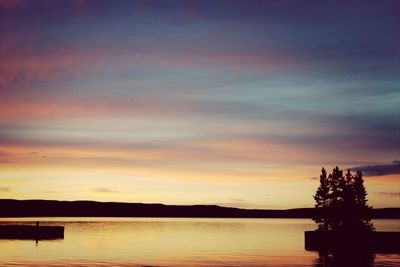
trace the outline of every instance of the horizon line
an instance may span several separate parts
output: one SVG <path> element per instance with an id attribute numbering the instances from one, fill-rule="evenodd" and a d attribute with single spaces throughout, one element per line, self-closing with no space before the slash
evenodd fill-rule
<path id="1" fill-rule="evenodd" d="M 0 198 L 0 201 L 40 201 L 67 202 L 87 202 L 106 203 L 129 204 L 155 205 L 172 206 L 183 206 L 187 207 L 200 206 L 209 206 L 225 208 L 233 209 L 246 210 L 258 210 L 262 211 L 263 210 L 283 211 L 294 210 L 309 209 L 313 209 L 316 207 L 302 207 L 282 209 L 271 209 L 249 208 L 244 208 L 225 206 L 220 205 L 216 204 L 168 204 L 153 202 L 154 203 L 135 202 L 131 202 L 109 201 L 102 201 L 82 199 L 74 200 L 66 200 L 44 199 L 4 199 Z M 391 207 L 375 208 L 371 206 L 371 208 L 375 210 L 388 209 L 400 209 L 400 205 L 399 207 Z"/>

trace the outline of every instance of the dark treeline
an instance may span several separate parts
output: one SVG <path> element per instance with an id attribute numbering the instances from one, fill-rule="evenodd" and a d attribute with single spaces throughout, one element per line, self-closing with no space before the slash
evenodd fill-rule
<path id="1" fill-rule="evenodd" d="M 316 209 L 308 208 L 281 210 L 273 210 L 245 209 L 222 207 L 215 205 L 198 205 L 186 206 L 155 204 L 127 203 L 84 201 L 65 201 L 43 200 L 11 200 L 5 199 L 0 201 L 0 217 L 104 217 L 191 217 L 234 218 L 311 218 L 315 216 Z M 371 218 L 400 218 L 400 208 L 387 208 L 385 209 L 371 209 Z"/>

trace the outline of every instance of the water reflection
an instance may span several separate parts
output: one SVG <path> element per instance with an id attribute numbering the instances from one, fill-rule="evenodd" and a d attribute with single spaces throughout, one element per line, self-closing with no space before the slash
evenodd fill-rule
<path id="1" fill-rule="evenodd" d="M 63 240 L 39 241 L 37 248 L 34 242 L 25 240 L 0 240 L 0 266 L 64 266 L 67 262 L 69 266 L 308 266 L 343 266 L 335 255 L 318 254 L 304 250 L 304 230 L 315 230 L 315 225 L 311 220 L 305 219 L 210 219 L 134 218 L 41 218 L 41 225 L 65 225 L 65 235 Z M 398 255 L 394 255 L 389 258 L 385 255 L 377 255 L 373 263 L 377 266 L 399 266 L 400 260 Z M 398 226 L 399 220 L 383 225 L 387 225 L 380 230 L 386 230 Z M 0 222 L 16 224 L 15 219 L 11 219 L 7 222 Z M 346 266 L 360 266 L 352 264 Z M 380 223 L 374 223 L 379 227 Z M 386 263 L 395 263 L 391 265 Z"/>
<path id="2" fill-rule="evenodd" d="M 334 252 L 324 251 L 318 251 L 318 257 L 315 261 L 313 265 L 315 267 L 346 267 L 350 266 L 355 267 L 370 267 L 374 266 L 374 262 L 375 256 L 374 254 L 366 251 L 338 251 Z"/>

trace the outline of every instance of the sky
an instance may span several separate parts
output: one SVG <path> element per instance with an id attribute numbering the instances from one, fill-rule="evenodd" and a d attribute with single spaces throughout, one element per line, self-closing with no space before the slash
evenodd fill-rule
<path id="1" fill-rule="evenodd" d="M 369 202 L 374 207 L 400 207 L 400 89 L 399 85 L 400 61 L 400 3 L 396 1 L 191 1 L 88 1 L 0 0 L 0 198 L 117 201 L 187 205 L 196 204 L 214 204 L 232 207 L 282 209 L 314 206 L 313 196 L 319 184 L 318 177 L 323 166 L 330 172 L 334 167 L 363 171 Z"/>

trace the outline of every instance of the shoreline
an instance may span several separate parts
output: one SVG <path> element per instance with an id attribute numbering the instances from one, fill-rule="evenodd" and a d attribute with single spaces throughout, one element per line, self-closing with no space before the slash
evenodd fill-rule
<path id="1" fill-rule="evenodd" d="M 143 218 L 147 217 L 158 218 L 283 218 L 297 218 L 302 219 L 312 218 L 315 214 L 315 208 L 300 208 L 280 210 L 248 209 L 225 207 L 214 205 L 175 205 L 111 202 L 83 201 L 32 200 L 24 200 L 0 199 L 0 218 L 49 217 L 100 217 Z M 383 208 L 379 209 L 372 209 L 370 215 L 371 219 L 400 219 L 400 208 Z"/>

